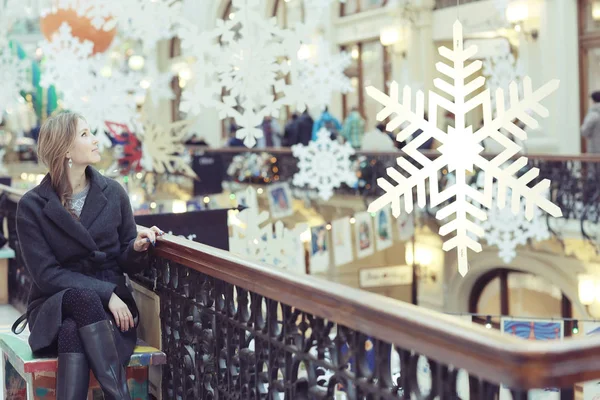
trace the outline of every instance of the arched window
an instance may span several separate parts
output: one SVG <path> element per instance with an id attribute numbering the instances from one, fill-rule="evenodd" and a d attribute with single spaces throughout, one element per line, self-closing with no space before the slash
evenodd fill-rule
<path id="1" fill-rule="evenodd" d="M 500 330 L 500 319 L 499 315 L 515 317 L 527 317 L 548 319 L 557 318 L 573 318 L 573 311 L 571 301 L 558 287 L 538 276 L 520 271 L 502 268 L 498 268 L 487 273 L 478 279 L 472 289 L 469 301 L 469 312 L 479 315 L 472 320 L 480 324 L 485 324 L 487 315 L 492 316 L 492 326 Z M 565 336 L 571 336 L 571 321 L 565 321 Z"/>
<path id="2" fill-rule="evenodd" d="M 388 3 L 388 0 L 346 0 L 345 3 L 340 3 L 340 16 L 346 16 L 378 8 L 383 7 Z"/>

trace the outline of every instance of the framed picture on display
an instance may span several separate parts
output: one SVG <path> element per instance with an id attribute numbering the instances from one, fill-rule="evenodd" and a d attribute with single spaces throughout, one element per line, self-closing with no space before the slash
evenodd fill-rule
<path id="1" fill-rule="evenodd" d="M 277 219 L 287 217 L 293 214 L 293 207 L 292 203 L 293 199 L 289 185 L 285 182 L 280 184 L 274 184 L 267 187 L 267 194 L 272 218 Z"/>

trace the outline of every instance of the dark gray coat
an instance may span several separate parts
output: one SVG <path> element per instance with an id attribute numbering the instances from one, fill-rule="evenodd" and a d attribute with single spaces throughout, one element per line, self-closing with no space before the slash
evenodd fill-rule
<path id="1" fill-rule="evenodd" d="M 133 246 L 137 231 L 128 195 L 118 182 L 103 176 L 91 166 L 85 171 L 90 180 L 90 189 L 78 222 L 62 205 L 47 175 L 39 185 L 24 195 L 18 204 L 16 224 L 18 237 L 24 262 L 33 280 L 28 302 L 28 321 L 31 333 L 28 339 L 33 352 L 45 349 L 54 344 L 63 319 L 61 310 L 63 293 L 70 288 L 82 288 L 95 290 L 106 308 L 110 297 L 124 277 L 123 273 L 133 273 L 143 270 L 148 264 L 148 254 L 134 251 Z"/>

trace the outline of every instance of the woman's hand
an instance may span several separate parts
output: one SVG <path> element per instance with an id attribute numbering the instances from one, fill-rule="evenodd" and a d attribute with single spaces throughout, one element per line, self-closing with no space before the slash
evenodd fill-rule
<path id="1" fill-rule="evenodd" d="M 118 328 L 125 332 L 134 327 L 133 317 L 127 305 L 113 292 L 109 300 L 108 307 L 112 314 L 114 318 Z"/>
<path id="2" fill-rule="evenodd" d="M 155 246 L 157 237 L 164 235 L 164 232 L 155 226 L 154 226 L 149 229 L 144 229 L 139 231 L 134 243 L 134 250 L 137 252 L 142 252 L 147 251 L 150 245 Z"/>

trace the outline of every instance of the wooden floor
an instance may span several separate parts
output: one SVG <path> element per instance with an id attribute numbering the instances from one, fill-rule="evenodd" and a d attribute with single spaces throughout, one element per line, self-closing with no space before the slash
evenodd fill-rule
<path id="1" fill-rule="evenodd" d="M 9 305 L 0 305 L 0 334 L 12 334 L 11 329 L 13 322 L 21 315 L 16 309 Z M 4 384 L 3 380 L 0 384 L 1 388 L 0 393 L 0 400 L 9 400 L 4 398 Z M 1 361 L 0 364 L 0 377 L 4 376 L 3 375 L 3 366 Z M 21 334 L 26 335 L 28 331 L 27 330 Z"/>

